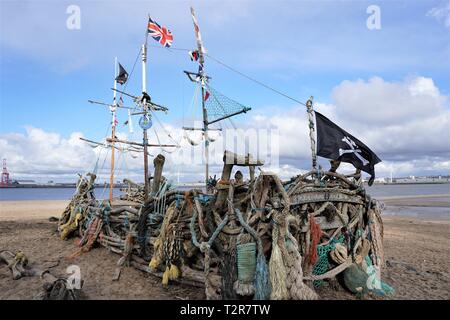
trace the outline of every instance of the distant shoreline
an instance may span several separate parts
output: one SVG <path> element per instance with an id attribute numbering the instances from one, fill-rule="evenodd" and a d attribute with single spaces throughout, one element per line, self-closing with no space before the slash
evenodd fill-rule
<path id="1" fill-rule="evenodd" d="M 4 186 L 0 187 L 0 189 L 14 189 L 33 188 L 33 189 L 40 188 L 44 189 L 51 188 L 76 188 L 76 184 L 70 185 L 72 184 L 65 184 L 63 185 L 12 185 Z M 114 185 L 113 188 L 118 189 L 127 187 L 127 185 Z M 105 187 L 103 184 L 97 184 L 99 185 L 94 185 L 95 188 L 101 187 Z M 109 188 L 109 184 L 106 184 L 106 187 L 107 187 Z"/>
<path id="2" fill-rule="evenodd" d="M 384 183 L 374 183 L 374 185 L 426 185 L 443 184 L 450 184 L 450 181 L 444 181 L 440 182 L 434 181 L 436 182 L 402 182 Z"/>
<path id="3" fill-rule="evenodd" d="M 54 185 L 14 185 L 0 186 L 0 189 L 29 188 L 43 188 L 41 189 L 50 188 L 76 188 L 76 183 L 72 184 L 66 183 L 68 184 Z M 398 182 L 388 183 L 390 182 L 384 183 L 374 183 L 374 186 L 379 185 L 435 185 L 450 184 L 450 181 L 444 181 L 440 182 L 434 181 L 436 182 Z M 121 188 L 125 188 L 129 186 L 125 184 L 117 184 L 112 187 L 117 189 Z M 196 186 L 200 183 L 180 183 L 181 186 Z M 105 187 L 105 186 L 109 188 L 109 184 L 96 184 L 93 186 L 97 188 L 100 187 Z M 367 186 L 366 182 L 364 185 Z"/>

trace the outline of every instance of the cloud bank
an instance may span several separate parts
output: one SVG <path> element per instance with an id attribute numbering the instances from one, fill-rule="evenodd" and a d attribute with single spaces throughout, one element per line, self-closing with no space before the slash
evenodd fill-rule
<path id="1" fill-rule="evenodd" d="M 450 175 L 450 143 L 447 138 L 450 131 L 450 110 L 447 97 L 442 94 L 431 78 L 416 76 L 399 81 L 387 81 L 379 77 L 373 77 L 369 79 L 346 80 L 334 87 L 332 94 L 332 104 L 315 103 L 315 108 L 336 123 L 366 143 L 384 161 L 376 166 L 377 176 L 389 176 L 392 169 L 395 176 L 420 175 Z M 25 127 L 25 133 L 12 133 L 0 135 L 0 156 L 8 159 L 8 166 L 13 178 L 32 178 L 44 182 L 48 180 L 65 181 L 74 180 L 76 172 L 82 173 L 93 169 L 97 163 L 102 179 L 107 179 L 109 172 L 109 156 L 104 149 L 91 147 L 78 138 L 84 134 L 75 131 L 67 139 L 56 133 L 46 132 L 36 127 Z M 260 108 L 250 113 L 243 129 L 253 128 L 261 130 L 273 130 L 279 136 L 271 142 L 274 148 L 279 154 L 279 162 L 274 167 L 272 163 L 265 168 L 279 173 L 284 179 L 310 168 L 310 148 L 306 112 L 303 106 L 293 106 L 287 109 L 272 106 L 265 108 Z M 165 172 L 166 176 L 183 181 L 202 181 L 204 169 L 201 160 L 202 150 L 200 146 L 193 148 L 183 137 L 183 132 L 172 124 L 164 124 L 173 138 L 183 146 L 174 152 L 165 154 L 167 161 Z M 142 180 L 142 157 L 132 158 L 127 153 L 118 157 L 118 178 L 129 177 L 138 181 Z M 220 174 L 223 149 L 233 147 L 233 141 L 226 141 L 227 134 L 222 134 L 213 144 L 211 157 L 213 164 L 211 170 L 213 174 Z M 256 137 L 248 137 L 248 145 L 253 146 L 257 144 Z M 173 142 L 160 135 L 161 143 Z M 119 133 L 120 138 L 127 138 L 127 133 Z M 322 165 L 327 166 L 327 161 L 321 160 Z M 350 166 L 345 166 L 344 170 L 352 170 Z M 260 154 L 264 161 L 267 154 Z"/>

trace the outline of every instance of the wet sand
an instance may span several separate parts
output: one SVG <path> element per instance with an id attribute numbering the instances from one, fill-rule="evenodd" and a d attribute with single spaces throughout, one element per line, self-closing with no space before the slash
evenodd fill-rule
<path id="1" fill-rule="evenodd" d="M 441 195 L 431 195 L 411 196 L 393 197 L 389 197 L 379 198 L 379 200 L 390 206 L 398 206 L 421 207 L 449 207 L 449 216 L 450 214 L 450 194 L 443 194 Z"/>
<path id="2" fill-rule="evenodd" d="M 201 299 L 205 297 L 202 289 L 172 285 L 167 288 L 162 287 L 158 279 L 132 268 L 125 268 L 118 282 L 112 279 L 119 256 L 99 247 L 72 260 L 68 258 L 75 250 L 74 239 L 61 241 L 56 232 L 56 223 L 47 221 L 50 216 L 59 216 L 68 201 L 1 201 L 0 206 L 0 250 L 23 251 L 34 265 L 41 268 L 49 268 L 54 275 L 64 275 L 68 266 L 74 264 L 79 265 L 84 282 L 83 293 L 85 299 Z M 436 219 L 424 217 L 419 218 L 399 216 L 384 215 L 385 233 L 384 241 L 387 264 L 382 273 L 382 279 L 395 288 L 396 295 L 387 299 L 450 299 L 450 220 Z M 41 291 L 42 285 L 40 279 L 36 277 L 13 280 L 6 266 L 0 265 L 0 299 L 32 299 Z M 342 287 L 336 290 L 325 286 L 319 290 L 320 298 L 325 299 L 356 299 Z M 380 298 L 368 295 L 367 299 L 378 299 Z M 429 198 L 414 197 L 418 201 Z"/>
<path id="3" fill-rule="evenodd" d="M 47 219 L 52 216 L 59 217 L 67 205 L 71 201 L 67 200 L 24 200 L 22 201 L 0 201 L 0 221 L 5 220 L 20 220 Z"/>

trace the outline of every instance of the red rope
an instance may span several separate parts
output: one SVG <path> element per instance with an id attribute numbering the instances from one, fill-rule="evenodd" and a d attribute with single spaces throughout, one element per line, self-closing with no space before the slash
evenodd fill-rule
<path id="1" fill-rule="evenodd" d="M 311 244 L 309 252 L 306 258 L 306 260 L 307 264 L 311 265 L 315 265 L 317 261 L 318 256 L 317 253 L 317 247 L 322 236 L 322 231 L 319 224 L 317 224 L 313 216 L 310 216 L 310 230 Z"/>

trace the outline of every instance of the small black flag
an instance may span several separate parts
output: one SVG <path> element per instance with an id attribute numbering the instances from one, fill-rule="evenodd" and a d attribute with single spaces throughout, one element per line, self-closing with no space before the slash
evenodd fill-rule
<path id="1" fill-rule="evenodd" d="M 121 64 L 119 62 L 119 73 L 115 80 L 120 84 L 122 85 L 126 82 L 128 78 L 128 74 Z"/>
<path id="2" fill-rule="evenodd" d="M 327 118 L 318 112 L 315 113 L 317 136 L 317 155 L 323 157 L 353 164 L 357 168 L 370 174 L 369 186 L 372 185 L 375 178 L 375 171 L 374 166 L 381 161 L 376 154 L 372 151 L 362 142 L 335 124 Z"/>

